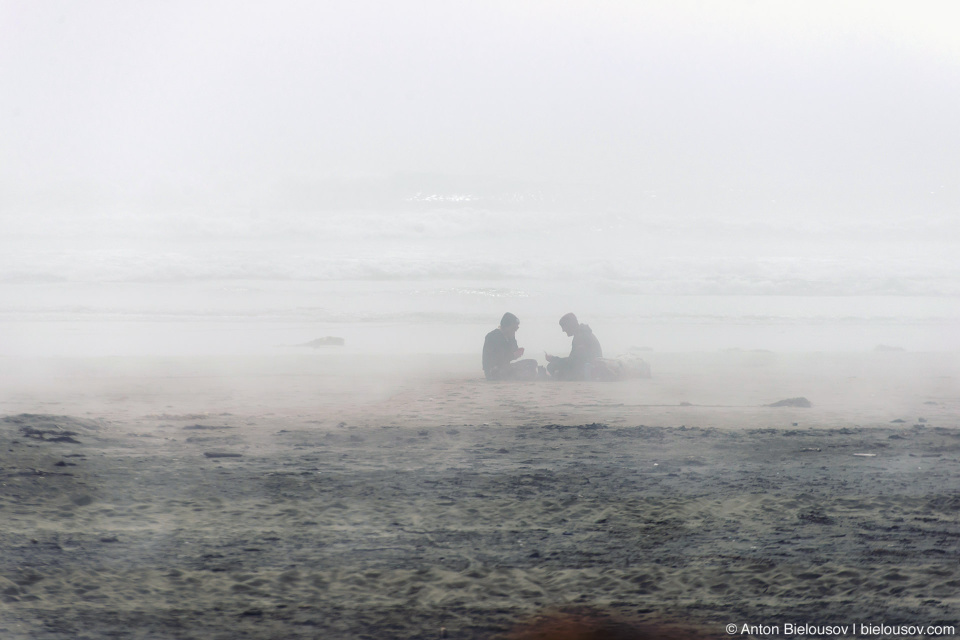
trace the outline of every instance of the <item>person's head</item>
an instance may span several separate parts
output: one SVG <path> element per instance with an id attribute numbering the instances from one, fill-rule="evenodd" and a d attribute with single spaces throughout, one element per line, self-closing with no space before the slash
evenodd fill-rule
<path id="1" fill-rule="evenodd" d="M 561 317 L 559 323 L 561 328 L 566 335 L 573 336 L 579 326 L 579 323 L 576 317 L 573 313 L 568 313 Z"/>
<path id="2" fill-rule="evenodd" d="M 508 311 L 502 317 L 500 323 L 500 328 L 503 333 L 509 336 L 514 335 L 519 327 L 520 323 L 518 317 Z"/>

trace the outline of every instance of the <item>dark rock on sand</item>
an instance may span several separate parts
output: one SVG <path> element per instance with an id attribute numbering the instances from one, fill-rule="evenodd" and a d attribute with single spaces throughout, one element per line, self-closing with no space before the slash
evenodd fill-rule
<path id="1" fill-rule="evenodd" d="M 209 430 L 230 429 L 235 428 L 230 426 L 224 425 L 209 425 L 196 424 L 183 427 L 184 430 Z"/>
<path id="2" fill-rule="evenodd" d="M 293 346 L 298 346 L 316 348 L 330 346 L 345 346 L 345 341 L 342 337 L 328 336 L 325 337 L 319 338 L 308 342 L 295 345 Z"/>
<path id="3" fill-rule="evenodd" d="M 763 405 L 767 407 L 793 407 L 808 408 L 812 407 L 812 403 L 804 397 L 795 397 L 797 398 L 792 398 L 781 400 L 771 404 Z"/>
<path id="4" fill-rule="evenodd" d="M 906 350 L 902 347 L 879 344 L 872 350 L 875 352 L 903 352 Z"/>
<path id="5" fill-rule="evenodd" d="M 598 423 L 589 423 L 591 424 L 575 425 L 570 425 L 548 424 L 542 425 L 542 428 L 563 431 L 569 429 L 576 429 L 584 431 L 594 431 L 608 428 L 606 424 Z"/>

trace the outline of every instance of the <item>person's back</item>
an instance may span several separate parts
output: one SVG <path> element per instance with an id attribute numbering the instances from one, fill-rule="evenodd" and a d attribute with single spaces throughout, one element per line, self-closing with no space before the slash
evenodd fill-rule
<path id="1" fill-rule="evenodd" d="M 482 355 L 482 367 L 487 379 L 498 379 L 501 373 L 505 371 L 513 359 L 513 355 L 519 348 L 515 338 L 508 338 L 499 327 L 488 333 L 485 337 Z"/>
<path id="2" fill-rule="evenodd" d="M 535 360 L 530 359 L 512 362 L 523 355 L 524 349 L 519 347 L 515 335 L 519 327 L 519 319 L 511 313 L 505 313 L 499 327 L 489 332 L 485 337 L 482 355 L 482 365 L 486 379 L 491 380 L 531 379 L 535 377 L 537 372 L 537 365 Z"/>
<path id="3" fill-rule="evenodd" d="M 574 333 L 572 343 L 571 353 L 569 357 L 572 361 L 578 364 L 588 363 L 598 358 L 603 358 L 601 345 L 589 326 L 585 324 L 579 324 Z"/>

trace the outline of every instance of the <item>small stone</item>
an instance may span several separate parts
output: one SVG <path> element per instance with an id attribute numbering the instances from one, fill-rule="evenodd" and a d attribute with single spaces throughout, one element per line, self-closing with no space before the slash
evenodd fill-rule
<path id="1" fill-rule="evenodd" d="M 770 407 L 791 407 L 808 408 L 812 407 L 812 403 L 804 397 L 796 397 L 782 400 L 763 406 Z"/>

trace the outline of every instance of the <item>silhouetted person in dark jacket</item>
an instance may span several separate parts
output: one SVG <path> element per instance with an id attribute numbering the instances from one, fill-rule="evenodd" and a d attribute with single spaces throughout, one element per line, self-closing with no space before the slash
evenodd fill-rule
<path id="1" fill-rule="evenodd" d="M 560 320 L 560 325 L 565 334 L 573 337 L 571 352 L 568 357 L 561 357 L 545 355 L 548 362 L 547 371 L 552 377 L 561 380 L 590 380 L 593 376 L 593 369 L 597 359 L 602 358 L 602 350 L 599 342 L 588 325 L 579 323 L 574 313 L 567 313 Z"/>
<path id="2" fill-rule="evenodd" d="M 500 322 L 500 326 L 486 335 L 483 348 L 482 363 L 485 376 L 487 380 L 531 380 L 536 378 L 537 372 L 537 364 L 535 359 L 527 359 L 513 362 L 523 355 L 524 349 L 519 347 L 515 335 L 519 327 L 519 319 L 513 314 L 508 312 L 504 314 Z"/>

